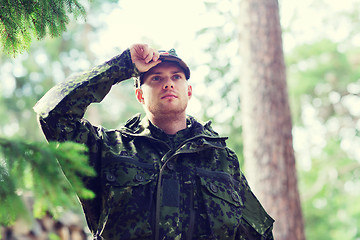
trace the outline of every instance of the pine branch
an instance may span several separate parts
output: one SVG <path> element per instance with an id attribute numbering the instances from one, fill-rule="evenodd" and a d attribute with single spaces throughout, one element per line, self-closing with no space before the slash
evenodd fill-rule
<path id="1" fill-rule="evenodd" d="M 26 211 L 24 200 L 22 198 L 24 192 L 31 191 L 34 196 L 34 209 L 32 215 L 38 218 L 47 212 L 49 212 L 56 216 L 58 207 L 67 208 L 72 208 L 77 202 L 75 191 L 80 198 L 91 198 L 95 195 L 85 188 L 82 181 L 83 176 L 94 176 L 95 172 L 87 163 L 86 148 L 82 145 L 68 142 L 66 143 L 52 143 L 48 144 L 40 143 L 33 143 L 21 140 L 11 140 L 0 138 L 0 224 L 8 225 L 20 217 L 31 218 L 30 214 Z M 69 174 L 66 179 L 59 166 L 59 161 L 65 170 Z"/>
<path id="2" fill-rule="evenodd" d="M 81 17 L 85 18 L 86 14 L 85 8 L 80 4 L 78 0 L 54 0 L 50 1 L 46 0 L 2 0 L 0 3 L 0 34 L 1 50 L 9 55 L 15 56 L 23 51 L 28 50 L 34 36 L 38 40 L 44 39 L 48 35 L 51 37 L 57 37 L 66 31 L 66 26 L 70 21 L 70 15 L 73 15 L 75 19 Z"/>

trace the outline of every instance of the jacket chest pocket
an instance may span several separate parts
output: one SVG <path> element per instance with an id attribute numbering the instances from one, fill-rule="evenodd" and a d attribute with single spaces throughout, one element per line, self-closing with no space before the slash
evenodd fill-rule
<path id="1" fill-rule="evenodd" d="M 144 163 L 136 161 L 133 157 L 121 156 L 119 157 L 114 157 L 110 159 L 107 159 L 102 169 L 102 177 L 105 189 L 109 189 L 112 193 L 115 203 L 120 200 L 128 202 L 132 198 L 140 198 L 145 197 L 146 190 L 151 188 L 152 183 L 155 179 L 156 175 L 154 166 L 150 163 Z"/>
<path id="2" fill-rule="evenodd" d="M 150 215 L 152 204 L 152 198 L 155 185 L 156 172 L 153 164 L 147 163 L 142 163 L 131 157 L 120 156 L 105 160 L 102 170 L 102 178 L 105 194 L 108 198 L 104 200 L 109 208 L 109 218 L 104 233 L 106 236 L 106 232 L 115 232 L 119 235 L 115 236 L 120 239 L 128 239 L 120 234 L 125 234 L 128 236 L 141 238 L 151 234 L 150 222 Z"/>
<path id="3" fill-rule="evenodd" d="M 197 175 L 200 181 L 201 191 L 203 197 L 205 213 L 206 213 L 209 220 L 210 228 L 217 239 L 233 239 L 236 233 L 236 227 L 240 224 L 241 220 L 243 205 L 243 199 L 240 192 L 238 190 L 238 182 L 232 178 L 230 174 L 223 172 L 208 171 L 201 169 L 197 169 Z"/>

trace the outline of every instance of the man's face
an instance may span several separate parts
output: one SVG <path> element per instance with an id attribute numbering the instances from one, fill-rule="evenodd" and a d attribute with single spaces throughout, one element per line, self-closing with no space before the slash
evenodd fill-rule
<path id="1" fill-rule="evenodd" d="M 146 110 L 155 116 L 170 114 L 186 113 L 185 112 L 188 102 L 192 94 L 192 89 L 190 85 L 189 86 L 184 73 L 177 63 L 167 62 L 163 62 L 149 70 L 144 76 L 144 82 L 140 89 L 136 89 L 136 95 L 139 102 L 143 104 Z"/>

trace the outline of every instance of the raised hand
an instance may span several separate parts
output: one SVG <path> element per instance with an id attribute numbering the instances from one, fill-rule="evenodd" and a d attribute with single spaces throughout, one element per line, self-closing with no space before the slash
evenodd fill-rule
<path id="1" fill-rule="evenodd" d="M 158 51 L 150 47 L 146 44 L 135 44 L 130 47 L 131 58 L 137 69 L 141 72 L 145 72 L 147 71 L 161 62 L 162 61 L 158 59 L 160 55 Z"/>

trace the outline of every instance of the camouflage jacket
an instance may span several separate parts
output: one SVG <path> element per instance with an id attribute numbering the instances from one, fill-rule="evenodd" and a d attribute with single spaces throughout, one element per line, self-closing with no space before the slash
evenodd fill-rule
<path id="1" fill-rule="evenodd" d="M 139 74 L 131 61 L 129 50 L 125 50 L 122 54 L 103 64 L 89 71 L 73 77 L 68 80 L 53 87 L 34 107 L 39 117 L 40 125 L 48 141 L 74 141 L 86 144 L 89 149 L 89 161 L 99 175 L 95 177 L 84 179 L 85 185 L 96 193 L 96 198 L 89 200 L 80 199 L 88 225 L 95 238 L 114 239 L 157 239 L 257 239 L 273 239 L 272 230 L 273 220 L 265 211 L 250 189 L 246 180 L 239 167 L 239 163 L 235 153 L 226 146 L 225 139 L 212 130 L 209 123 L 202 125 L 191 117 L 187 118 L 188 128 L 177 133 L 174 137 L 170 137 L 153 125 L 145 118 L 141 120 L 139 115 L 134 117 L 118 130 L 109 130 L 91 125 L 83 116 L 88 105 L 94 102 L 100 102 L 110 90 L 113 84 Z"/>

